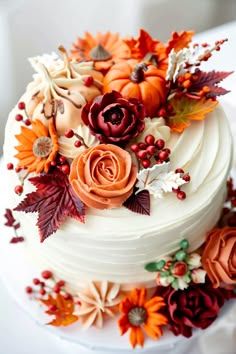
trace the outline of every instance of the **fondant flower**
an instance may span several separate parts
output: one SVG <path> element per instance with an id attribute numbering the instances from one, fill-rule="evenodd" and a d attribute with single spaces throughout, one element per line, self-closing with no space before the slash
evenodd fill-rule
<path id="1" fill-rule="evenodd" d="M 58 140 L 53 121 L 52 119 L 49 120 L 48 129 L 40 120 L 36 119 L 37 120 L 32 121 L 32 128 L 28 128 L 24 126 L 21 126 L 21 133 L 15 136 L 20 144 L 14 148 L 19 151 L 15 156 L 19 161 L 19 167 L 27 168 L 29 172 L 34 172 L 39 173 L 44 172 L 48 172 L 51 162 L 54 161 L 58 150 Z"/>
<path id="2" fill-rule="evenodd" d="M 215 288 L 219 287 L 221 283 L 228 284 L 236 284 L 236 228 L 225 227 L 221 229 L 216 228 L 212 230 L 208 235 L 202 257 L 202 262 L 205 269 L 212 283 Z"/>
<path id="3" fill-rule="evenodd" d="M 142 288 L 143 289 L 135 289 L 128 294 L 128 296 L 121 301 L 120 306 L 120 311 L 122 315 L 118 322 L 121 334 L 122 336 L 130 329 L 130 343 L 134 349 L 137 345 L 143 346 L 145 340 L 143 331 L 150 337 L 155 340 L 159 339 L 162 335 L 162 326 L 167 325 L 167 319 L 165 315 L 159 313 L 159 310 L 163 308 L 165 304 L 162 297 L 156 296 L 148 300 L 147 297 L 147 293 L 146 289 Z"/>
<path id="4" fill-rule="evenodd" d="M 117 61 L 122 59 L 126 59 L 130 57 L 130 51 L 126 43 L 120 38 L 119 34 L 107 32 L 103 34 L 98 32 L 94 37 L 90 32 L 85 32 L 84 38 L 78 37 L 76 41 L 73 45 L 71 51 L 72 57 L 79 61 L 87 61 L 91 60 L 95 62 L 95 67 L 97 70 L 106 71 Z"/>
<path id="5" fill-rule="evenodd" d="M 155 139 L 155 140 L 162 139 L 166 142 L 170 139 L 170 127 L 165 124 L 165 120 L 162 118 L 152 118 L 146 117 L 144 120 L 145 126 L 145 130 L 140 134 L 139 135 L 137 139 L 137 142 L 141 142 L 145 141 L 145 137 L 148 135 L 152 135 Z"/>
<path id="6" fill-rule="evenodd" d="M 167 305 L 165 309 L 165 313 L 167 316 L 169 321 L 170 329 L 175 335 L 182 335 L 186 337 L 191 337 L 193 328 L 197 328 L 204 329 L 211 325 L 217 317 L 220 309 L 223 306 L 225 299 L 228 299 L 227 292 L 223 289 L 215 289 L 209 284 L 192 284 L 188 289 L 182 290 L 176 290 L 171 287 L 158 287 L 156 294 L 163 297 Z"/>
<path id="7" fill-rule="evenodd" d="M 143 131 L 144 127 L 144 106 L 135 99 L 124 99 L 121 94 L 115 91 L 110 92 L 94 99 L 93 103 L 89 103 L 82 109 L 82 118 L 85 124 L 89 126 L 92 134 L 96 135 L 101 142 L 104 143 L 123 144 L 128 142 L 132 138 L 137 137 L 139 133 Z"/>
<path id="8" fill-rule="evenodd" d="M 88 207 L 100 209 L 113 208 L 121 207 L 124 202 L 132 193 L 134 185 L 136 181 L 137 171 L 137 167 L 132 162 L 131 155 L 126 151 L 115 145 L 106 144 L 102 144 L 88 149 L 80 154 L 73 162 L 71 166 L 70 181 L 75 192 L 84 203 Z"/>
<path id="9" fill-rule="evenodd" d="M 102 328 L 105 316 L 113 317 L 117 310 L 120 303 L 122 299 L 121 289 L 119 284 L 115 284 L 104 281 L 100 282 L 89 283 L 88 287 L 78 294 L 81 305 L 78 314 L 80 320 L 85 328 L 87 328 L 93 325 L 99 328 Z"/>

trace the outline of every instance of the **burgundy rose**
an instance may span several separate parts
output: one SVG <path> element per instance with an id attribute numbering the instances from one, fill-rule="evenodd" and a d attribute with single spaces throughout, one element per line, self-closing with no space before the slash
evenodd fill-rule
<path id="1" fill-rule="evenodd" d="M 171 286 L 165 287 L 157 287 L 157 294 L 163 297 L 167 305 L 165 311 L 167 311 L 166 315 L 168 316 L 170 329 L 175 335 L 182 335 L 186 337 L 192 337 L 192 330 L 195 328 L 205 329 L 212 324 L 215 319 L 216 319 L 220 309 L 223 305 L 225 301 L 233 297 L 233 292 L 229 290 L 218 288 L 216 289 L 211 286 L 211 284 L 191 284 L 186 290 L 174 290 Z"/>
<path id="2" fill-rule="evenodd" d="M 144 130 L 144 119 L 145 115 L 144 106 L 137 99 L 124 99 L 121 94 L 115 91 L 97 97 L 90 103 L 86 104 L 82 111 L 82 118 L 85 124 L 88 125 L 92 133 L 103 143 L 123 144 L 128 142 L 130 139 L 135 137 Z"/>

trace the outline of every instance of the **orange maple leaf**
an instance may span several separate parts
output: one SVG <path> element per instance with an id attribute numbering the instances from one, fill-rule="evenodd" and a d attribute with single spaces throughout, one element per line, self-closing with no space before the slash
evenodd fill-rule
<path id="1" fill-rule="evenodd" d="M 74 303 L 73 298 L 65 299 L 62 294 L 57 294 L 56 297 L 51 296 L 53 295 L 48 295 L 48 299 L 40 299 L 40 300 L 44 305 L 48 307 L 48 310 L 44 311 L 49 315 L 54 316 L 54 319 L 50 322 L 47 324 L 58 327 L 61 326 L 68 326 L 77 321 L 78 320 L 78 316 L 73 314 L 74 310 Z"/>
<path id="2" fill-rule="evenodd" d="M 199 100 L 189 98 L 184 96 L 180 98 L 172 98 L 169 103 L 171 104 L 173 108 L 174 114 L 168 118 L 168 125 L 170 126 L 171 130 L 176 132 L 181 133 L 191 124 L 191 120 L 204 120 L 207 114 L 214 110 L 218 102 L 211 99 L 207 99 L 203 98 Z"/>
<path id="3" fill-rule="evenodd" d="M 157 40 L 152 38 L 149 34 L 149 33 L 142 29 L 140 29 L 139 37 L 137 39 L 133 38 L 125 39 L 125 43 L 129 46 L 131 53 L 131 57 L 135 59 L 141 59 L 145 57 L 147 53 L 155 53 L 156 51 L 157 45 L 161 42 Z"/>
<path id="4" fill-rule="evenodd" d="M 192 40 L 194 33 L 193 31 L 184 31 L 180 32 L 174 32 L 173 31 L 172 36 L 168 42 L 167 47 L 167 53 L 168 53 L 173 49 L 177 52 L 184 48 L 188 46 L 188 45 Z"/>

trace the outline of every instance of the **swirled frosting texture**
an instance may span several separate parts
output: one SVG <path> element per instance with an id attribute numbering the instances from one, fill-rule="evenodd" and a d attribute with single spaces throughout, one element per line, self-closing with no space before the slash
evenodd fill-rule
<path id="1" fill-rule="evenodd" d="M 174 252 L 178 247 L 179 242 L 183 237 L 188 239 L 192 250 L 200 246 L 203 242 L 206 234 L 215 224 L 220 214 L 225 195 L 225 183 L 230 170 L 232 153 L 232 140 L 226 117 L 223 111 L 220 107 L 203 122 L 195 122 L 181 135 L 173 134 L 168 143 L 172 151 L 171 162 L 172 168 L 182 167 L 192 175 L 191 183 L 185 187 L 188 198 L 184 201 L 179 201 L 173 193 L 160 200 L 152 200 L 151 216 L 137 215 L 124 208 L 103 210 L 89 209 L 85 225 L 69 219 L 55 235 L 41 244 L 37 236 L 36 221 L 37 216 L 20 213 L 16 216 L 20 219 L 23 228 L 24 236 L 28 238 L 25 247 L 26 253 L 34 263 L 38 263 L 39 269 L 50 268 L 60 277 L 67 280 L 73 288 L 81 287 L 87 280 L 107 280 L 132 286 L 136 284 L 150 285 L 154 284 L 155 275 L 144 270 L 144 265 L 163 256 Z M 15 111 L 13 111 L 8 120 L 4 150 L 6 161 L 11 161 L 14 154 L 14 135 L 19 130 L 15 118 Z M 9 181 L 10 201 L 14 207 L 19 201 L 12 191 L 12 186 L 16 184 L 12 173 L 8 172 L 7 177 Z M 31 186 L 25 185 L 25 189 L 28 193 Z"/>

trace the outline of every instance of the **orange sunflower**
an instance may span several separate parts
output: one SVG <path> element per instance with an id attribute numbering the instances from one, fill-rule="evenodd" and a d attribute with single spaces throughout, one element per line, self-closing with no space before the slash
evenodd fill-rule
<path id="1" fill-rule="evenodd" d="M 21 133 L 15 136 L 20 144 L 14 148 L 19 152 L 15 156 L 19 161 L 19 167 L 27 168 L 29 172 L 34 172 L 39 173 L 43 172 L 43 171 L 47 173 L 50 167 L 51 162 L 54 161 L 59 147 L 58 144 L 57 134 L 55 128 L 53 120 L 49 120 L 48 129 L 39 119 L 35 119 L 37 120 L 32 121 L 32 129 L 28 128 L 24 126 L 21 126 Z"/>
<path id="2" fill-rule="evenodd" d="M 147 292 L 145 288 L 140 289 L 136 289 L 132 290 L 128 296 L 121 301 L 120 306 L 120 311 L 122 315 L 118 322 L 121 334 L 122 335 L 126 333 L 130 328 L 130 343 L 134 349 L 137 345 L 143 346 L 145 340 L 143 331 L 150 337 L 155 340 L 159 339 L 162 335 L 162 326 L 167 324 L 167 317 L 157 311 L 165 306 L 164 300 L 162 297 L 156 296 L 148 300 L 147 299 Z"/>
<path id="3" fill-rule="evenodd" d="M 129 48 L 125 42 L 120 38 L 119 34 L 107 32 L 103 34 L 99 32 L 94 37 L 90 32 L 85 32 L 84 38 L 78 37 L 75 43 L 73 43 L 71 51 L 71 57 L 79 61 L 87 61 L 91 60 L 95 62 L 95 68 L 100 71 L 106 72 L 114 63 L 122 59 L 128 59 L 130 56 L 130 52 Z"/>

